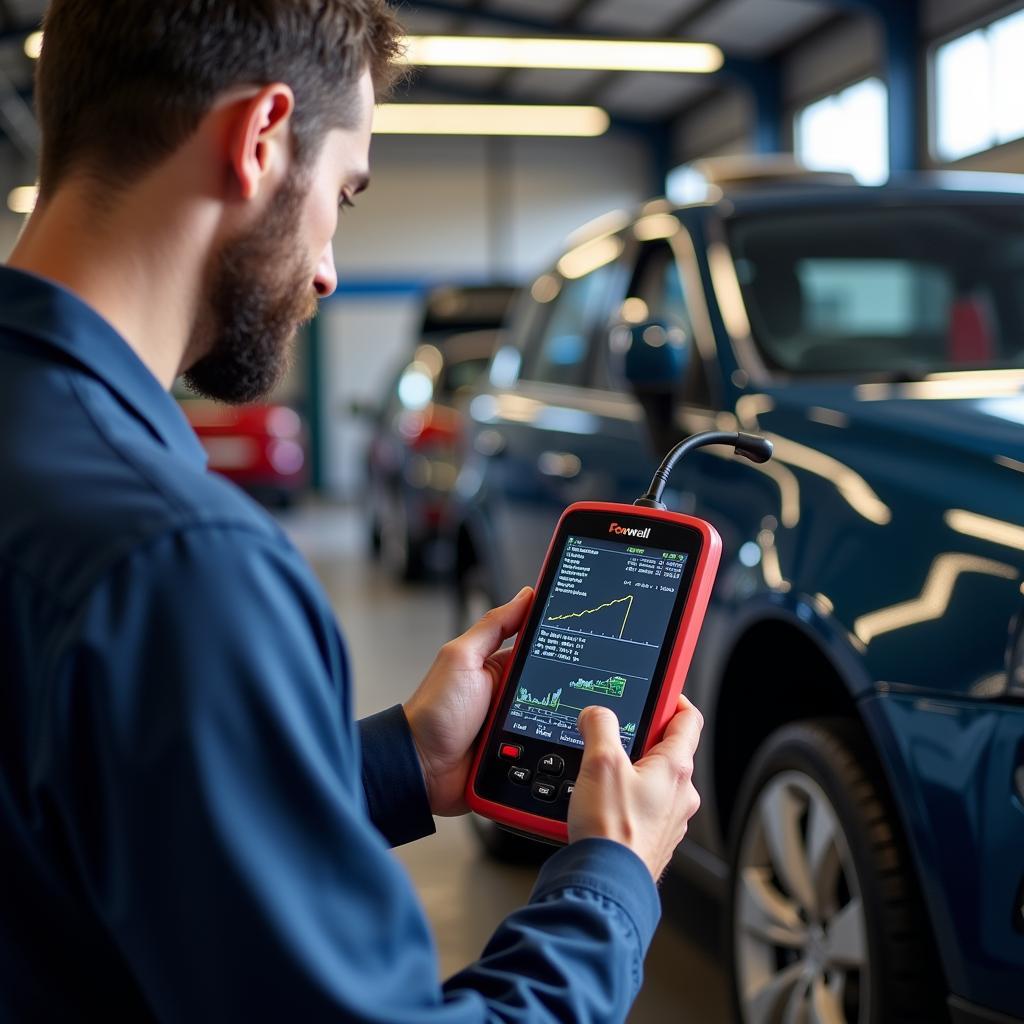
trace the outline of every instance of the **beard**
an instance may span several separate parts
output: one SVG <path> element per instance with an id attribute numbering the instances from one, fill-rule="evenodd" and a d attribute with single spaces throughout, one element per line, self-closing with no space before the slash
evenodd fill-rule
<path id="1" fill-rule="evenodd" d="M 189 389 L 204 397 L 232 404 L 243 404 L 266 398 L 288 371 L 298 329 L 316 315 L 317 299 L 312 287 L 313 274 L 304 257 L 298 237 L 305 192 L 303 181 L 282 185 L 261 223 L 249 233 L 232 240 L 216 255 L 202 314 L 192 334 L 190 349 L 204 353 L 183 375 Z"/>

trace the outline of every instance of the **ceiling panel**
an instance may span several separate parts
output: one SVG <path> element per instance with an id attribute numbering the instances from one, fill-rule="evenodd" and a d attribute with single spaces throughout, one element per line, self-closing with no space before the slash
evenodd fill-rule
<path id="1" fill-rule="evenodd" d="M 23 24 L 37 23 L 41 20 L 47 4 L 47 0 L 6 0 L 7 7 L 18 23 Z"/>
<path id="2" fill-rule="evenodd" d="M 662 31 L 699 5 L 703 0 L 595 0 L 584 14 L 581 24 L 584 28 L 595 32 L 612 33 L 635 36 L 654 35 Z"/>
<path id="3" fill-rule="evenodd" d="M 714 81 L 705 76 L 646 73 L 632 73 L 619 76 L 600 96 L 600 103 L 612 113 L 644 120 L 659 120 L 675 113 L 714 87 Z"/>
<path id="4" fill-rule="evenodd" d="M 488 0 L 484 5 L 484 9 L 490 9 L 513 15 L 550 21 L 554 24 L 575 8 L 577 0 Z"/>
<path id="5" fill-rule="evenodd" d="M 419 83 L 431 88 L 464 91 L 470 94 L 487 94 L 498 84 L 504 73 L 504 69 L 484 68 L 432 68 L 423 72 L 419 77 Z"/>
<path id="6" fill-rule="evenodd" d="M 399 20 L 407 33 L 416 35 L 425 34 L 450 34 L 459 30 L 463 19 L 461 18 L 429 11 L 404 8 L 398 12 Z"/>
<path id="7" fill-rule="evenodd" d="M 760 56 L 778 51 L 792 41 L 832 17 L 836 9 L 814 0 L 723 0 L 723 2 L 697 21 L 687 33 L 691 38 L 717 43 L 729 54 L 741 56 Z"/>
<path id="8" fill-rule="evenodd" d="M 604 72 L 586 71 L 566 71 L 529 69 L 515 72 L 510 77 L 505 87 L 508 94 L 512 97 L 535 100 L 548 100 L 561 103 L 580 101 L 581 97 L 589 98 L 589 94 L 596 84 L 604 77 Z"/>

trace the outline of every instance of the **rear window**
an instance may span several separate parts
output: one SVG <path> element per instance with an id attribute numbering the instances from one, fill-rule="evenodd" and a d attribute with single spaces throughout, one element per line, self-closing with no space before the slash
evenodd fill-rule
<path id="1" fill-rule="evenodd" d="M 933 371 L 1020 367 L 1024 356 L 1024 204 L 864 208 L 792 212 L 737 221 L 730 229 L 730 240 L 752 332 L 766 362 L 774 368 L 797 374 L 895 375 L 914 379 Z"/>

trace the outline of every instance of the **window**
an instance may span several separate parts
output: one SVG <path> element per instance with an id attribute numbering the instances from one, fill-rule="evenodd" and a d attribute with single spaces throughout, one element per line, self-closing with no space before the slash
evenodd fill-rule
<path id="1" fill-rule="evenodd" d="M 933 67 L 934 101 L 933 150 L 940 160 L 953 161 L 1024 136 L 1024 58 L 1024 10 L 941 45 L 935 50 Z"/>
<path id="2" fill-rule="evenodd" d="M 847 209 L 819 209 L 737 218 L 730 228 L 730 241 L 754 338 L 768 366 L 794 374 L 892 375 L 896 379 L 921 379 L 932 372 L 1024 366 L 1024 242 L 1024 203 L 1003 198 L 988 203 L 887 206 L 865 204 Z"/>
<path id="3" fill-rule="evenodd" d="M 560 384 L 582 384 L 582 373 L 588 357 L 593 329 L 598 317 L 606 311 L 609 290 L 617 270 L 617 263 L 611 262 L 581 277 L 564 281 L 549 313 L 523 374 L 525 379 Z"/>
<path id="4" fill-rule="evenodd" d="M 807 106 L 797 114 L 795 121 L 795 146 L 798 159 L 813 170 L 850 172 L 863 184 L 882 184 L 889 175 L 888 131 L 888 89 L 879 78 L 869 78 Z"/>

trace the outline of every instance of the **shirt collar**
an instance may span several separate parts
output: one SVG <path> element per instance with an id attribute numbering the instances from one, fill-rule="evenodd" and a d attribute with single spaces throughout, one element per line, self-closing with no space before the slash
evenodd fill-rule
<path id="1" fill-rule="evenodd" d="M 206 454 L 180 406 L 162 386 L 118 332 L 94 310 L 69 290 L 36 275 L 0 265 L 0 329 L 44 342 L 73 360 L 97 378 L 119 397 L 166 447 L 194 464 L 206 466 Z"/>

